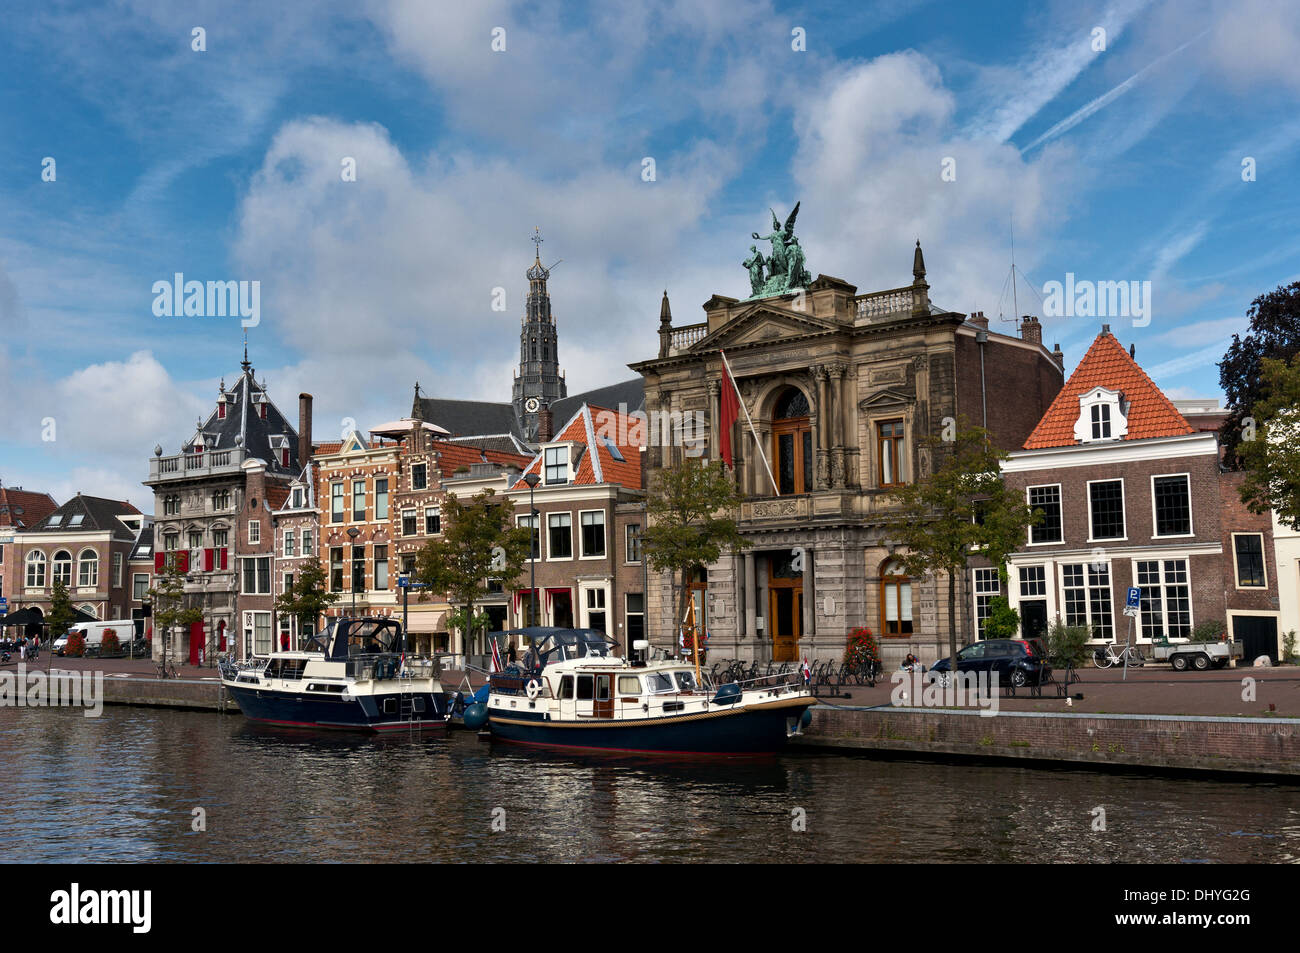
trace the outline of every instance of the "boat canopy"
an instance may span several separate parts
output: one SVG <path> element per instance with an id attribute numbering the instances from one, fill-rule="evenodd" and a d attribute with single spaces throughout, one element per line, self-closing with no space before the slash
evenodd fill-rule
<path id="1" fill-rule="evenodd" d="M 603 632 L 593 629 L 575 629 L 552 627 L 526 627 L 502 631 L 499 635 L 522 637 L 528 639 L 533 649 L 538 655 L 543 666 L 563 661 L 589 657 L 609 657 L 618 644 Z"/>
<path id="2" fill-rule="evenodd" d="M 401 624 L 395 620 L 379 618 L 333 619 L 324 630 L 311 637 L 312 646 L 321 650 L 329 660 L 343 660 L 356 655 L 385 653 L 397 651 L 401 644 Z"/>

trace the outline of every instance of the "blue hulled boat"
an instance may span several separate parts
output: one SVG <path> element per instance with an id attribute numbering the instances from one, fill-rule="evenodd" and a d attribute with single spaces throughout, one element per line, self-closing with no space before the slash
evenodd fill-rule
<path id="1" fill-rule="evenodd" d="M 677 660 L 634 662 L 612 655 L 614 644 L 603 632 L 587 629 L 527 628 L 506 632 L 532 645 L 523 663 L 491 676 L 489 698 L 482 712 L 467 712 L 466 724 L 483 715 L 493 738 L 507 742 L 565 748 L 640 753 L 710 755 L 754 754 L 778 751 L 806 725 L 807 709 L 816 702 L 797 676 L 755 680 L 747 684 L 729 683 L 716 688 L 688 662 Z"/>
<path id="2" fill-rule="evenodd" d="M 403 651 L 401 624 L 390 619 L 340 618 L 314 637 L 306 650 L 273 652 L 240 665 L 227 662 L 221 665 L 222 683 L 248 719 L 282 725 L 363 730 L 372 732 L 445 727 L 447 702 L 440 680 L 437 660 L 409 657 Z"/>

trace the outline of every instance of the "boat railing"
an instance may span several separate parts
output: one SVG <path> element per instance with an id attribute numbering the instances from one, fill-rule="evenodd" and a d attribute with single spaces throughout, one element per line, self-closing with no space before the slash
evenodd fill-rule
<path id="1" fill-rule="evenodd" d="M 402 657 L 395 653 L 375 653 L 350 656 L 347 660 L 346 676 L 358 681 L 380 681 L 404 679 L 427 679 L 440 677 L 441 667 L 437 659 Z"/>

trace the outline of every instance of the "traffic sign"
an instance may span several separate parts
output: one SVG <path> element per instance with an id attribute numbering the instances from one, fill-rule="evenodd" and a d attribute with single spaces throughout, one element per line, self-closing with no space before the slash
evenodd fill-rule
<path id="1" fill-rule="evenodd" d="M 1129 587 L 1127 591 L 1126 608 L 1138 608 L 1140 604 L 1140 589 L 1137 587 Z"/>
<path id="2" fill-rule="evenodd" d="M 1130 617 L 1136 617 L 1140 611 L 1138 606 L 1126 605 L 1123 611 L 1123 615 Z"/>

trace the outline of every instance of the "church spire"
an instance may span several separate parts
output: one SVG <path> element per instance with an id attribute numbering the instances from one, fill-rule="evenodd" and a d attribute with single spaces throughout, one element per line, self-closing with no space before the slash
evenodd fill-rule
<path id="1" fill-rule="evenodd" d="M 513 386 L 513 403 L 521 434 L 526 439 L 534 439 L 537 432 L 539 409 L 567 395 L 567 385 L 559 370 L 557 333 L 547 284 L 550 272 L 540 261 L 541 229 L 535 228 L 531 239 L 535 246 L 534 264 L 526 270 L 529 286 L 521 328 L 519 369 Z"/>

